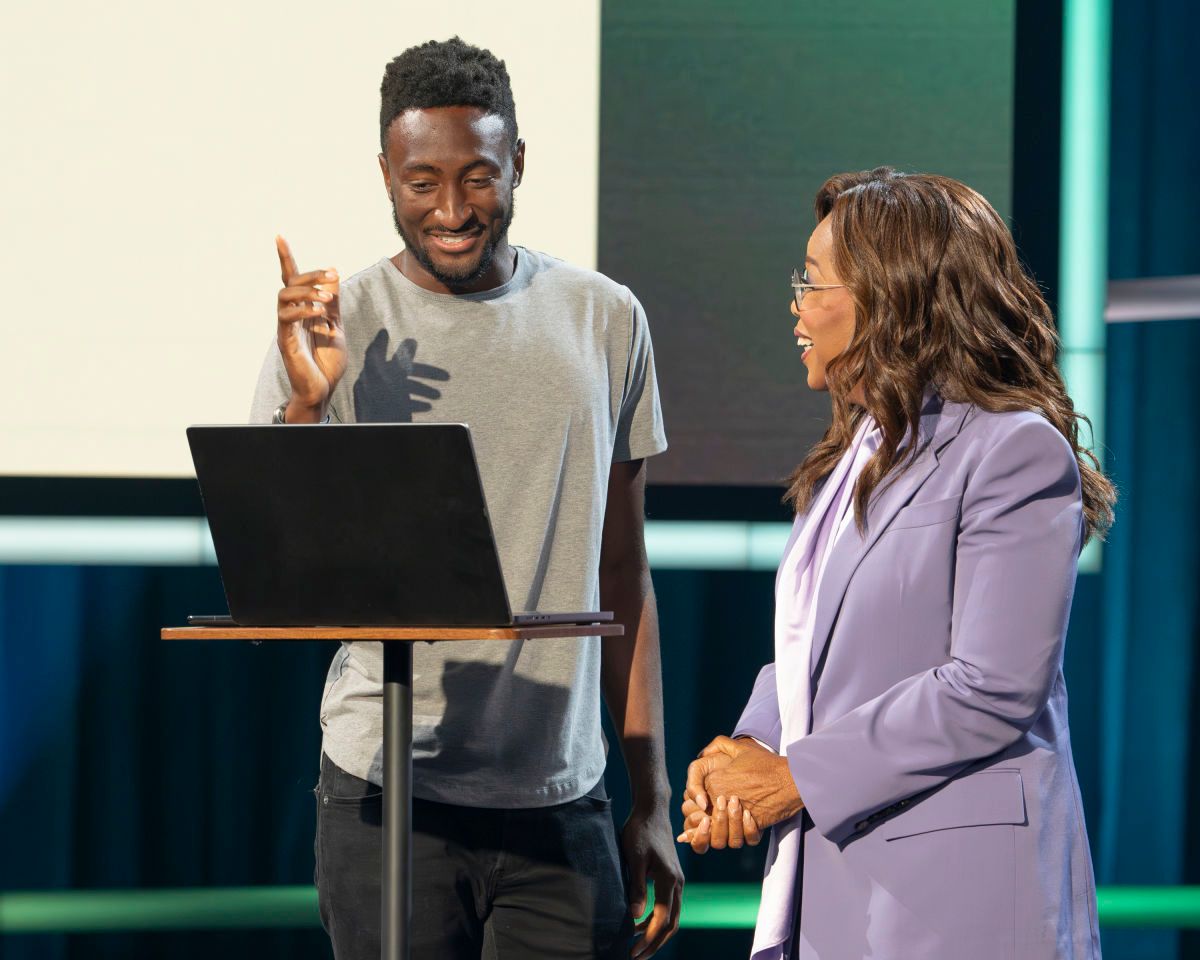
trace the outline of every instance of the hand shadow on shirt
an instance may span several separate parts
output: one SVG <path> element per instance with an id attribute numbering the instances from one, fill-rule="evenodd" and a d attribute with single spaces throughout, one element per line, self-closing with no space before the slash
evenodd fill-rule
<path id="1" fill-rule="evenodd" d="M 426 381 L 445 382 L 450 380 L 450 373 L 443 368 L 415 361 L 418 345 L 414 338 L 404 338 L 389 359 L 390 338 L 387 330 L 380 330 L 365 352 L 363 370 L 352 388 L 356 422 L 411 423 L 414 414 L 432 411 L 432 402 L 441 398 L 441 391 Z"/>
<path id="2" fill-rule="evenodd" d="M 542 765 L 536 758 L 552 767 L 560 763 L 570 731 L 559 727 L 553 719 L 566 716 L 571 690 L 519 675 L 513 666 L 503 670 L 499 664 L 469 660 L 446 659 L 441 676 L 445 709 L 437 728 L 424 734 L 432 737 L 434 743 L 420 744 L 420 731 L 414 729 L 416 753 L 440 741 L 445 749 L 437 767 L 443 776 L 461 775 L 470 780 L 482 770 L 511 773 Z M 525 641 L 512 641 L 508 646 L 507 658 L 514 663 L 530 655 Z M 517 723 L 524 729 L 520 738 L 499 733 Z M 535 703 L 540 708 L 536 713 L 513 716 L 513 711 L 529 711 Z M 484 650 L 493 641 L 479 641 Z M 545 643 L 570 643 L 578 641 L 558 640 Z M 497 741 L 504 744 L 504 750 L 497 750 Z"/>

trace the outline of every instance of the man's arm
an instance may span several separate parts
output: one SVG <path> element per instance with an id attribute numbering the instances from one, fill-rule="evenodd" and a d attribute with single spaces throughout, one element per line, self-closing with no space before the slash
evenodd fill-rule
<path id="1" fill-rule="evenodd" d="M 670 788 L 666 770 L 663 728 L 662 681 L 656 605 L 644 541 L 645 460 L 613 463 L 609 479 L 599 572 L 602 608 L 613 610 L 616 621 L 625 625 L 625 635 L 602 640 L 602 684 L 604 697 L 619 738 L 631 785 L 633 810 L 622 832 L 622 843 L 631 874 L 631 911 L 639 919 L 645 907 L 647 878 L 655 883 L 654 913 L 638 928 L 644 935 L 634 947 L 634 957 L 648 957 L 674 934 L 678 924 L 682 878 L 669 821 Z"/>
<path id="2" fill-rule="evenodd" d="M 625 636 L 603 639 L 602 676 L 604 698 L 620 740 L 630 779 L 634 808 L 648 811 L 669 805 L 670 791 L 664 752 L 661 666 L 656 605 L 645 547 L 643 528 L 645 460 L 614 464 L 610 473 L 600 563 L 601 607 L 614 612 L 615 621 L 625 625 Z"/>

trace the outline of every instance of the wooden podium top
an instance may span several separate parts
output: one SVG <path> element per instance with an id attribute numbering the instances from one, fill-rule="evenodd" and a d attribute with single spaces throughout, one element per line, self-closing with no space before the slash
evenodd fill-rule
<path id="1" fill-rule="evenodd" d="M 279 640 L 283 641 L 310 640 L 428 641 L 547 639 L 593 636 L 620 636 L 624 634 L 624 625 L 613 623 L 597 624 L 570 624 L 492 627 L 379 627 L 365 626 L 349 627 L 327 626 L 261 627 L 166 627 L 161 629 L 161 638 L 167 640 Z"/>

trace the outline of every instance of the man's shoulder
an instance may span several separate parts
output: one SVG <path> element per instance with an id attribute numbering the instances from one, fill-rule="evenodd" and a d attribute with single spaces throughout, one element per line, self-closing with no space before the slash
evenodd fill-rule
<path id="1" fill-rule="evenodd" d="M 351 275 L 350 277 L 342 281 L 339 292 L 343 295 L 355 295 L 385 282 L 387 270 L 391 267 L 390 260 L 385 257 Z"/>
<path id="2" fill-rule="evenodd" d="M 552 285 L 563 292 L 585 295 L 609 305 L 629 309 L 635 297 L 628 287 L 600 272 L 577 265 L 544 252 L 520 247 L 518 255 L 527 257 L 531 265 L 531 283 Z"/>
<path id="3" fill-rule="evenodd" d="M 355 330 L 355 337 L 367 335 L 386 322 L 386 318 L 395 313 L 397 306 L 397 288 L 389 272 L 396 270 L 388 258 L 382 258 L 375 263 L 355 273 L 341 282 L 339 294 L 342 317 L 348 322 L 347 330 Z"/>

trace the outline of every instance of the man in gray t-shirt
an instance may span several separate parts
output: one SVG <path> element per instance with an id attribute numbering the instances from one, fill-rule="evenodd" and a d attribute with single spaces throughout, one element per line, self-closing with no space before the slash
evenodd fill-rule
<path id="1" fill-rule="evenodd" d="M 420 645 L 414 652 L 414 957 L 479 957 L 486 938 L 500 957 L 628 956 L 630 919 L 644 912 L 646 879 L 655 881 L 656 909 L 638 929 L 637 956 L 651 955 L 676 930 L 682 881 L 668 820 L 657 623 L 642 534 L 644 459 L 666 449 L 644 311 L 629 290 L 594 272 L 509 244 L 506 237 L 524 159 L 504 63 L 458 39 L 411 48 L 388 66 L 382 89 L 380 164 L 404 249 L 339 284 L 336 271 L 299 272 L 282 238 L 278 333 L 259 379 L 251 418 L 282 423 L 448 421 L 470 424 L 511 603 L 518 610 L 612 610 L 627 629 L 624 639 Z M 316 836 L 321 913 L 339 959 L 378 956 L 382 681 L 380 644 L 345 643 L 333 660 L 322 701 L 323 753 Z M 619 837 L 631 884 L 626 892 L 602 779 L 606 758 L 599 717 L 602 690 L 619 735 L 633 788 L 633 813 Z"/>

